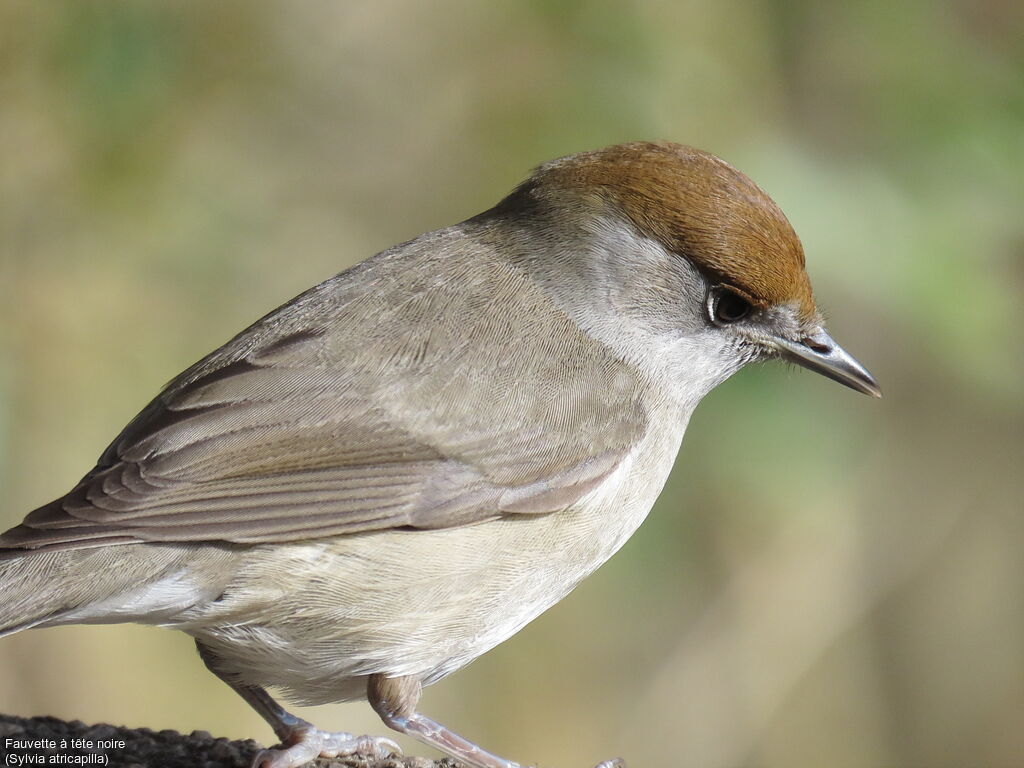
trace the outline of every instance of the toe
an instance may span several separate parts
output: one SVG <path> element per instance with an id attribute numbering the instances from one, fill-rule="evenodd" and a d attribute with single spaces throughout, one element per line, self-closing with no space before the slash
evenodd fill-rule
<path id="1" fill-rule="evenodd" d="M 394 741 L 385 737 L 376 737 L 367 735 L 363 735 L 358 738 L 355 750 L 358 754 L 376 758 L 383 758 L 391 756 L 402 756 L 403 752 L 400 746 Z"/>
<path id="2" fill-rule="evenodd" d="M 330 733 L 321 732 L 320 756 L 327 757 L 344 757 L 356 755 L 380 759 L 394 755 L 401 755 L 402 751 L 398 744 L 387 738 L 367 735 L 357 736 L 345 732 Z"/>

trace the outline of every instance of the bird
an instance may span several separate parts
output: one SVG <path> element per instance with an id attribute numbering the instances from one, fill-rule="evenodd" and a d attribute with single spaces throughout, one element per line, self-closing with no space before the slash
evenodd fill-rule
<path id="1" fill-rule="evenodd" d="M 284 710 L 267 688 L 301 705 L 366 699 L 387 725 L 476 768 L 518 768 L 420 712 L 420 692 L 502 642 L 564 597 L 622 546 L 647 516 L 673 467 L 689 418 L 704 395 L 749 363 L 781 358 L 874 397 L 882 394 L 873 376 L 829 336 L 813 294 L 800 241 L 780 207 L 748 177 L 714 154 L 667 141 L 639 141 L 574 154 L 543 163 L 498 203 L 479 215 L 389 248 L 322 282 L 266 315 L 176 377 L 119 433 L 77 485 L 0 536 L 0 635 L 55 625 L 132 622 L 180 630 L 193 637 L 202 661 L 269 722 L 281 744 L 256 754 L 255 768 L 294 768 L 320 756 L 400 754 L 391 738 L 324 731 Z"/>

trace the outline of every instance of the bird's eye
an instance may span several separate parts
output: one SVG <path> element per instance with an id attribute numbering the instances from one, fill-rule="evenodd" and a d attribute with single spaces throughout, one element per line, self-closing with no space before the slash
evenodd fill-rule
<path id="1" fill-rule="evenodd" d="M 752 309 L 751 304 L 742 297 L 730 290 L 718 288 L 709 295 L 709 311 L 712 321 L 717 325 L 728 325 L 739 321 L 748 316 Z"/>

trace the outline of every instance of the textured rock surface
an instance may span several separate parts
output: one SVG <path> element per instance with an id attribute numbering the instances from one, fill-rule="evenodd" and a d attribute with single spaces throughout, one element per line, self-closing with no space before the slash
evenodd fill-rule
<path id="1" fill-rule="evenodd" d="M 109 766 L 120 768 L 248 768 L 254 756 L 263 747 L 252 740 L 238 741 L 215 737 L 205 731 L 196 731 L 186 735 L 171 730 L 129 729 L 106 724 L 88 725 L 79 721 L 68 722 L 50 717 L 22 718 L 0 715 L 0 764 L 26 766 L 38 765 Z M 415 757 L 381 759 L 319 759 L 312 765 L 359 768 L 457 768 L 457 763 L 449 759 L 437 761 Z"/>

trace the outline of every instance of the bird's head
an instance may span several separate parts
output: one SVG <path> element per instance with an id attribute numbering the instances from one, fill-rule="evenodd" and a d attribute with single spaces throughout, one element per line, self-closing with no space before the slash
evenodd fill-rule
<path id="1" fill-rule="evenodd" d="M 636 142 L 573 155 L 546 163 L 491 213 L 526 232 L 527 264 L 560 296 L 560 301 L 581 325 L 613 346 L 672 357 L 674 349 L 686 369 L 715 368 L 699 379 L 705 391 L 749 361 L 783 358 L 867 394 L 880 397 L 880 389 L 871 374 L 830 337 L 815 303 L 801 243 L 785 215 L 764 191 L 731 165 L 709 153 L 673 143 Z"/>

